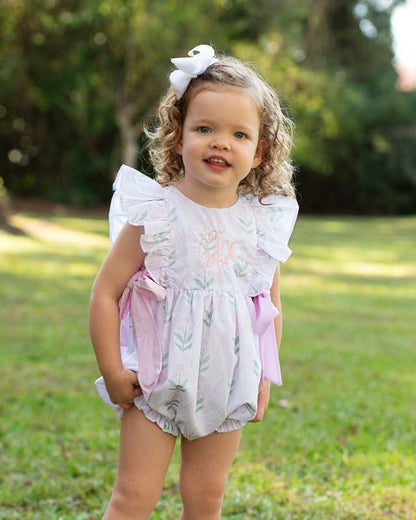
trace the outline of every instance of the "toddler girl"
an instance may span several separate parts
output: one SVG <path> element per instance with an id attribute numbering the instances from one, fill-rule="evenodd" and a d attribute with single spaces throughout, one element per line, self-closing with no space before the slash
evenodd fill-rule
<path id="1" fill-rule="evenodd" d="M 121 166 L 114 184 L 115 193 L 110 207 L 110 232 L 113 245 L 98 274 L 93 287 L 90 308 L 91 335 L 101 376 L 96 383 L 99 394 L 121 417 L 120 455 L 116 481 L 104 520 L 147 519 L 157 503 L 177 436 L 181 437 L 180 493 L 184 505 L 180 520 L 219 520 L 227 477 L 240 440 L 242 427 L 248 422 L 260 421 L 269 402 L 270 382 L 281 384 L 278 354 L 281 332 L 278 262 L 286 261 L 291 252 L 287 245 L 296 219 L 298 208 L 291 182 L 292 168 L 289 158 L 292 125 L 282 112 L 275 92 L 247 65 L 231 57 L 216 57 L 211 46 L 199 45 L 189 52 L 189 57 L 172 59 L 177 68 L 170 76 L 171 86 L 158 107 L 158 127 L 149 132 L 151 157 L 157 174 L 156 181 L 129 167 Z"/>

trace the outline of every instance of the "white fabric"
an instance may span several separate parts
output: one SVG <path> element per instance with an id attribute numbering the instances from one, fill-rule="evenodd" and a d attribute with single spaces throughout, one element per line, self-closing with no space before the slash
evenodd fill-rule
<path id="1" fill-rule="evenodd" d="M 188 54 L 189 57 L 177 58 L 172 58 L 171 62 L 179 69 L 172 72 L 169 77 L 171 84 L 175 91 L 177 99 L 180 99 L 183 95 L 191 80 L 204 72 L 211 65 L 217 61 L 214 50 L 210 45 L 198 45 L 191 50 Z"/>

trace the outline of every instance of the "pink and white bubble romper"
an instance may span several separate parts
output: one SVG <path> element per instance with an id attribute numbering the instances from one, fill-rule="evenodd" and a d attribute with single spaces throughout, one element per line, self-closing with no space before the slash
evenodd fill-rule
<path id="1" fill-rule="evenodd" d="M 130 167 L 121 166 L 114 184 L 115 191 L 110 210 L 110 236 L 113 241 L 125 222 L 145 227 L 140 246 L 146 254 L 143 268 L 129 281 L 120 303 L 121 326 L 120 347 L 124 367 L 136 371 L 143 394 L 135 399 L 135 406 L 167 433 L 193 439 L 215 432 L 227 432 L 240 428 L 256 414 L 258 386 L 262 377 L 281 385 L 280 367 L 274 335 L 273 320 L 277 312 L 270 299 L 270 289 L 277 263 L 286 261 L 291 252 L 287 245 L 297 217 L 298 207 L 295 198 L 278 195 L 267 197 L 260 203 L 255 196 L 240 196 L 233 206 L 226 208 L 211 208 L 199 205 L 186 197 L 172 185 L 165 187 Z M 122 409 L 110 402 L 102 377 L 95 383 L 101 398 L 121 415 Z"/>

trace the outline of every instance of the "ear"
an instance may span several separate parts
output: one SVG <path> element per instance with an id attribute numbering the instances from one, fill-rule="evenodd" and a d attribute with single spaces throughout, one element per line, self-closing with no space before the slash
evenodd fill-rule
<path id="1" fill-rule="evenodd" d="M 178 155 L 182 155 L 183 151 L 183 143 L 182 136 L 181 138 L 175 146 L 175 151 Z"/>
<path id="2" fill-rule="evenodd" d="M 266 146 L 266 143 L 263 141 L 259 141 L 254 157 L 253 156 L 252 168 L 256 168 L 257 167 L 262 163 L 263 159 L 263 153 Z"/>

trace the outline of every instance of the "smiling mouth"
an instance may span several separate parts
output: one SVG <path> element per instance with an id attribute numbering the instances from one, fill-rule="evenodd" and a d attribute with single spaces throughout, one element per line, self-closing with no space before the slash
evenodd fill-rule
<path id="1" fill-rule="evenodd" d="M 220 166 L 227 167 L 231 166 L 225 159 L 217 157 L 209 157 L 211 158 L 204 159 L 204 162 L 208 163 L 208 164 Z"/>

